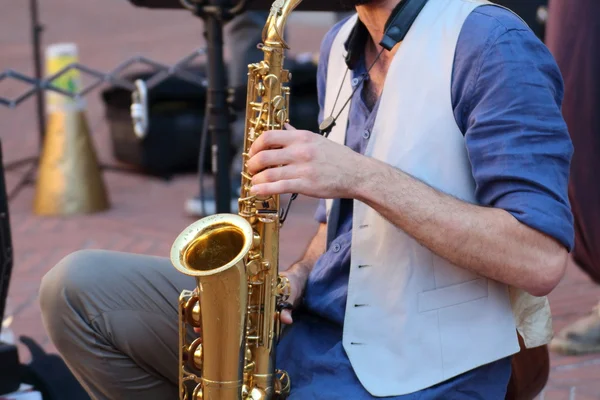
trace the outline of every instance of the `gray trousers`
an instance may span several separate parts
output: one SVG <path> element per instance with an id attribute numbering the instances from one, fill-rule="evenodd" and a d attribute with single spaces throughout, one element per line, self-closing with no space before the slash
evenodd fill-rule
<path id="1" fill-rule="evenodd" d="M 73 373 L 93 399 L 153 400 L 178 399 L 178 318 L 177 305 L 179 293 L 184 289 L 194 289 L 194 279 L 179 273 L 166 258 L 97 250 L 82 250 L 67 256 L 45 275 L 41 283 L 40 296 L 43 323 L 52 341 Z"/>

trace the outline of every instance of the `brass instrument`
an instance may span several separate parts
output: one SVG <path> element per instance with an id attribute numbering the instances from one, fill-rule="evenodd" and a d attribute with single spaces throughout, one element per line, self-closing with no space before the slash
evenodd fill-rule
<path id="1" fill-rule="evenodd" d="M 279 319 L 280 307 L 289 297 L 289 283 L 286 278 L 279 275 L 279 232 L 282 222 L 279 196 L 258 197 L 250 194 L 251 176 L 243 165 L 238 214 L 217 214 L 200 219 L 185 229 L 176 239 L 171 250 L 171 262 L 181 273 L 196 277 L 196 290 L 182 292 L 179 301 L 179 387 L 181 400 L 285 399 L 290 392 L 290 381 L 286 372 L 275 369 L 275 350 L 281 328 Z M 264 60 L 249 66 L 244 147 L 244 161 L 254 140 L 265 130 L 280 129 L 288 122 L 289 98 L 289 87 L 283 86 L 290 80 L 290 73 L 283 68 L 284 50 L 289 48 L 283 39 L 284 26 L 289 15 L 301 0 L 275 0 L 262 33 Z M 193 338 L 192 327 L 201 328 L 201 337 Z"/>

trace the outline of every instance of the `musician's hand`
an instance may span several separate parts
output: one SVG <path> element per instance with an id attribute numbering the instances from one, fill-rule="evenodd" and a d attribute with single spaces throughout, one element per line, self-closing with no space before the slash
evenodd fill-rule
<path id="1" fill-rule="evenodd" d="M 300 304 L 306 284 L 308 276 L 308 272 L 298 264 L 296 264 L 287 270 L 281 272 L 281 275 L 288 278 L 290 285 L 290 295 L 287 301 L 292 304 L 292 308 L 296 308 Z M 280 319 L 283 324 L 289 324 L 293 323 L 292 314 L 293 309 L 285 309 L 281 311 Z"/>
<path id="2" fill-rule="evenodd" d="M 249 151 L 249 158 L 247 162 L 248 172 L 253 175 L 252 182 L 252 193 L 260 195 L 266 195 L 290 193 L 297 193 L 319 198 L 353 198 L 354 191 L 361 180 L 367 178 L 361 167 L 368 158 L 363 156 L 347 147 L 339 144 L 312 132 L 298 130 L 286 124 L 286 130 L 267 131 L 260 135 L 253 144 Z"/>
<path id="3" fill-rule="evenodd" d="M 290 294 L 287 301 L 291 304 L 293 308 L 297 307 L 300 303 L 304 290 L 308 276 L 308 273 L 298 265 L 295 265 L 285 271 L 281 272 L 281 275 L 287 277 L 290 285 Z M 280 318 L 281 322 L 285 324 L 290 324 L 293 322 L 292 315 L 292 310 L 288 309 L 284 309 L 281 313 Z M 194 332 L 200 335 L 202 332 L 201 328 L 194 327 Z M 197 292 L 195 288 L 193 292 Z"/>

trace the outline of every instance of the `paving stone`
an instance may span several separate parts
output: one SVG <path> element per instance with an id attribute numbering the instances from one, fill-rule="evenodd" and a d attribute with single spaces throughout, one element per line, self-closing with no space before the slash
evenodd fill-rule
<path id="1" fill-rule="evenodd" d="M 537 400 L 597 400 L 599 396 L 590 395 L 586 393 L 583 393 L 575 386 L 571 387 L 565 388 L 556 388 L 552 387 L 548 388 L 539 396 L 538 396 Z"/>

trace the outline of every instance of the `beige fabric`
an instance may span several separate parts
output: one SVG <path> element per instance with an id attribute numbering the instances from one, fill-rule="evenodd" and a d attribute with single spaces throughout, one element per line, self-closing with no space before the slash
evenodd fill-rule
<path id="1" fill-rule="evenodd" d="M 526 348 L 532 348 L 544 345 L 549 343 L 553 336 L 552 319 L 550 305 L 547 297 L 535 297 L 520 289 L 513 287 L 509 287 L 509 293 L 513 312 L 518 331 L 522 338 Z"/>

